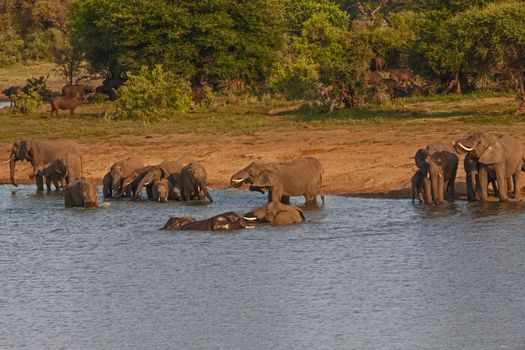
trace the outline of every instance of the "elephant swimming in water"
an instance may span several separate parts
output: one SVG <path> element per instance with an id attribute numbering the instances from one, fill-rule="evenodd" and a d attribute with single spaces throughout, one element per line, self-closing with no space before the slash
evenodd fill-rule
<path id="1" fill-rule="evenodd" d="M 191 217 L 181 217 L 183 218 L 171 217 L 162 229 L 165 230 L 182 230 L 205 231 L 221 231 L 253 228 L 254 226 L 247 220 L 243 218 L 234 212 L 226 212 L 204 220 L 197 221 Z"/>
<path id="2" fill-rule="evenodd" d="M 87 208 L 98 207 L 98 198 L 97 185 L 93 181 L 83 180 L 79 180 L 70 185 L 67 186 L 64 193 L 65 207 L 82 207 Z"/>
<path id="3" fill-rule="evenodd" d="M 271 202 L 245 215 L 244 218 L 249 221 L 257 221 L 263 223 L 270 223 L 270 225 L 275 226 L 289 225 L 297 223 L 301 223 L 305 221 L 305 217 L 302 210 L 294 205 L 279 203 L 281 202 Z"/>

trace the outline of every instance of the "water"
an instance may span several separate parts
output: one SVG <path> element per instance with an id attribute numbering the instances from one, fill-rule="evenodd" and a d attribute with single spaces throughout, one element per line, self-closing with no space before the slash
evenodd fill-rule
<path id="1" fill-rule="evenodd" d="M 0 109 L 7 108 L 11 107 L 10 106 L 10 101 L 0 101 Z"/>
<path id="2" fill-rule="evenodd" d="M 57 349 L 429 349 L 524 349 L 525 342 L 525 204 L 475 204 L 459 202 L 438 207 L 413 206 L 409 200 L 388 200 L 328 197 L 325 210 L 306 213 L 308 223 L 289 227 L 263 227 L 231 233 L 181 232 L 169 233 L 158 230 L 171 215 L 192 215 L 201 219 L 230 209 L 243 213 L 265 201 L 262 195 L 234 190 L 212 192 L 215 202 L 209 205 L 114 202 L 106 209 L 64 209 L 62 196 L 54 194 L 36 195 L 32 186 L 0 186 L 0 214 L 2 231 L 0 235 L 0 348 Z"/>

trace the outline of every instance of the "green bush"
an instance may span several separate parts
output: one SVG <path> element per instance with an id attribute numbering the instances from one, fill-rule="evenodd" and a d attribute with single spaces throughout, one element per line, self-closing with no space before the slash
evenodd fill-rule
<path id="1" fill-rule="evenodd" d="M 36 89 L 31 88 L 26 93 L 10 96 L 13 100 L 14 104 L 10 109 L 14 112 L 19 112 L 24 114 L 28 114 L 38 109 L 44 103 L 40 95 Z"/>
<path id="2" fill-rule="evenodd" d="M 115 119 L 131 120 L 142 120 L 145 122 L 152 122 L 189 112 L 191 104 L 191 92 L 187 83 L 180 80 L 172 72 L 166 71 L 161 65 L 157 65 L 152 68 L 144 67 L 141 68 L 139 74 L 128 73 L 128 79 L 124 85 L 120 87 L 117 93 Z"/>
<path id="3" fill-rule="evenodd" d="M 10 65 L 18 62 L 22 59 L 21 53 L 24 43 L 23 39 L 12 29 L 8 29 L 4 31 L 0 31 L 0 67 Z"/>

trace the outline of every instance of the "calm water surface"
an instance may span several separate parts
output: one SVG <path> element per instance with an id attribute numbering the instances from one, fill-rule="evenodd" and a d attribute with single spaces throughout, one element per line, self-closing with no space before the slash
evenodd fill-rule
<path id="1" fill-rule="evenodd" d="M 0 101 L 0 109 L 7 108 L 10 106 L 10 101 Z"/>
<path id="2" fill-rule="evenodd" d="M 264 195 L 239 191 L 212 191 L 215 203 L 207 205 L 114 202 L 106 209 L 64 209 L 61 195 L 51 194 L 37 195 L 31 186 L 0 186 L 0 348 L 57 349 L 513 349 L 525 349 L 525 204 L 472 204 L 461 202 L 435 207 L 414 206 L 407 200 L 388 200 L 328 197 L 325 209 L 307 213 L 307 223 L 285 228 L 260 227 L 228 234 L 198 233 L 168 233 L 158 230 L 171 215 L 192 215 L 201 219 L 230 209 L 243 213 L 264 202 Z"/>

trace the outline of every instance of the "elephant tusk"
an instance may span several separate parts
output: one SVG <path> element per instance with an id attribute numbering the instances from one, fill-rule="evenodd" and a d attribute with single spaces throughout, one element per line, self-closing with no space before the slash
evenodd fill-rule
<path id="1" fill-rule="evenodd" d="M 232 179 L 232 182 L 237 183 L 241 183 L 245 181 L 245 179 Z"/>
<path id="2" fill-rule="evenodd" d="M 255 217 L 247 217 L 245 216 L 242 218 L 248 221 L 255 221 L 258 219 Z"/>
<path id="3" fill-rule="evenodd" d="M 244 227 L 247 229 L 252 229 L 256 227 L 253 225 L 248 225 Z"/>
<path id="4" fill-rule="evenodd" d="M 427 172 L 426 177 L 429 178 L 430 178 L 430 173 Z"/>
<path id="5" fill-rule="evenodd" d="M 150 182 L 146 182 L 144 185 L 146 186 L 149 185 Z"/>
<path id="6" fill-rule="evenodd" d="M 467 147 L 463 145 L 459 142 L 457 142 L 456 145 L 457 145 L 463 150 L 467 152 L 470 152 L 474 150 L 473 146 L 472 148 Z"/>

